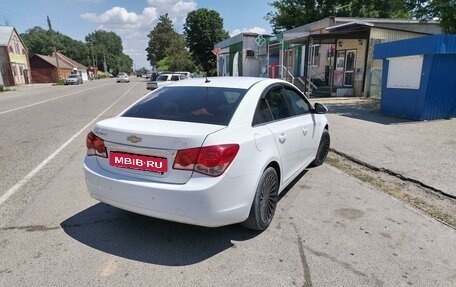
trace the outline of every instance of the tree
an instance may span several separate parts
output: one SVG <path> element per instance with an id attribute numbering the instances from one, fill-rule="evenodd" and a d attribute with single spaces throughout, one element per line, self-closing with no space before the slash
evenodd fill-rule
<path id="1" fill-rule="evenodd" d="M 167 57 L 164 58 L 169 58 L 170 64 L 169 68 L 165 70 L 178 71 L 194 71 L 194 64 L 192 60 L 191 61 L 191 56 L 189 52 L 185 46 L 185 40 L 184 36 L 176 33 L 171 39 L 171 44 L 166 50 Z M 159 66 L 160 68 L 160 63 Z"/>
<path id="2" fill-rule="evenodd" d="M 155 66 L 159 61 L 167 56 L 166 50 L 171 44 L 172 39 L 174 38 L 177 33 L 174 30 L 172 22 L 168 17 L 168 13 L 159 17 L 159 20 L 157 24 L 154 28 L 147 36 L 149 38 L 148 47 L 146 48 L 147 54 L 147 60 L 150 62 L 151 66 Z"/>
<path id="3" fill-rule="evenodd" d="M 440 20 L 440 25 L 443 29 L 445 33 L 452 34 L 456 33 L 456 0 L 435 0 L 431 1 L 425 0 L 408 0 L 407 3 L 409 8 L 417 19 L 424 21 L 430 20 L 436 18 Z"/>
<path id="4" fill-rule="evenodd" d="M 336 0 L 277 0 L 269 4 L 276 9 L 276 12 L 269 12 L 265 17 L 271 24 L 274 33 L 277 33 L 307 24 L 331 16 L 354 17 L 391 18 L 410 18 L 410 14 L 405 0 L 352 0 L 350 1 Z"/>
<path id="5" fill-rule="evenodd" d="M 278 33 L 282 31 L 289 30 L 318 20 L 324 18 L 324 15 L 330 13 L 327 6 L 326 8 L 316 5 L 315 1 L 311 0 L 280 0 L 269 3 L 277 10 L 274 12 L 268 12 L 265 18 L 271 25 L 273 29 L 273 33 Z"/>
<path id="6" fill-rule="evenodd" d="M 149 40 L 148 47 L 146 48 L 147 54 L 147 58 L 150 62 L 152 66 L 158 66 L 158 70 L 185 71 L 194 71 L 194 66 L 189 53 L 185 46 L 185 38 L 174 30 L 173 25 L 167 14 L 160 16 L 159 21 L 152 31 L 148 34 Z"/>
<path id="7" fill-rule="evenodd" d="M 90 65 L 90 50 L 84 42 L 75 40 L 58 32 L 55 32 L 56 47 L 57 51 L 84 65 Z M 31 29 L 28 29 L 25 33 L 21 34 L 21 37 L 24 41 L 30 55 L 36 54 L 47 55 L 51 55 L 53 52 L 52 38 L 51 37 L 50 31 L 42 29 L 43 28 L 37 26 Z"/>
<path id="8" fill-rule="evenodd" d="M 202 8 L 188 13 L 184 27 L 184 34 L 186 38 L 187 45 L 194 60 L 202 67 L 204 71 L 208 72 L 216 67 L 216 58 L 212 51 L 215 44 L 229 37 L 228 33 L 223 29 L 223 20 L 217 11 Z"/>
<path id="9" fill-rule="evenodd" d="M 36 26 L 36 27 L 27 30 L 25 33 L 21 34 L 21 38 L 22 38 L 27 48 L 30 55 L 36 54 L 49 55 L 53 52 L 52 42 L 50 33 L 40 27 Z"/>
<path id="10" fill-rule="evenodd" d="M 87 44 L 93 51 L 96 63 L 98 69 L 104 71 L 104 61 L 106 58 L 106 64 L 109 70 L 113 69 L 111 73 L 116 74 L 121 71 L 129 73 L 132 71 L 133 61 L 129 56 L 123 53 L 123 47 L 121 38 L 115 33 L 102 30 L 96 30 L 95 32 L 88 34 L 85 38 Z"/>

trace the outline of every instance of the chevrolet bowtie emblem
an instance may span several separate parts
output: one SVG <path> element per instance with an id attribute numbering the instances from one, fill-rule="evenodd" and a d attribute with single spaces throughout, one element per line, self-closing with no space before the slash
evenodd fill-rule
<path id="1" fill-rule="evenodd" d="M 131 136 L 127 137 L 127 140 L 131 142 L 132 143 L 137 143 L 142 141 L 142 138 L 141 138 L 134 136 Z"/>

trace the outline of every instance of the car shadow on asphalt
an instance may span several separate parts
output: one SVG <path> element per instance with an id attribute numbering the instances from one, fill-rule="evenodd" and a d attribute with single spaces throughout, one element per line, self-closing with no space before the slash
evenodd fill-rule
<path id="1" fill-rule="evenodd" d="M 325 105 L 328 109 L 328 114 L 336 114 L 342 116 L 376 123 L 385 125 L 389 125 L 409 123 L 416 123 L 416 121 L 409 120 L 401 118 L 389 116 L 382 114 L 380 108 L 380 102 L 373 100 L 368 100 L 364 101 L 331 103 L 325 103 Z"/>
<path id="2" fill-rule="evenodd" d="M 98 203 L 78 213 L 64 221 L 60 224 L 64 232 L 76 240 L 88 246 L 107 253 L 125 258 L 142 262 L 167 266 L 185 266 L 200 262 L 228 249 L 236 247 L 233 241 L 244 241 L 255 237 L 261 233 L 248 230 L 239 225 L 233 225 L 216 228 L 208 228 L 183 224 L 161 220 L 124 211 L 102 203 Z"/>

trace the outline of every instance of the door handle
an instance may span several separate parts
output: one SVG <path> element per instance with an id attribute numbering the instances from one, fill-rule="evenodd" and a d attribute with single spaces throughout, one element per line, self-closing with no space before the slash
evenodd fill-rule
<path id="1" fill-rule="evenodd" d="M 303 128 L 302 131 L 304 135 L 307 135 L 308 129 L 307 128 Z"/>
<path id="2" fill-rule="evenodd" d="M 280 143 L 283 144 L 286 140 L 286 136 L 283 132 L 278 138 Z"/>

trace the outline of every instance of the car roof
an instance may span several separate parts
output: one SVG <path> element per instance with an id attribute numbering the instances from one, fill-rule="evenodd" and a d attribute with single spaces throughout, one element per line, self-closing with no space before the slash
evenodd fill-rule
<path id="1" fill-rule="evenodd" d="M 197 86 L 214 87 L 235 88 L 248 89 L 257 83 L 262 82 L 269 82 L 271 83 L 284 82 L 283 80 L 266 78 L 256 77 L 209 77 L 207 78 L 191 78 L 184 81 L 177 81 L 170 85 L 174 87 L 179 86 Z"/>

